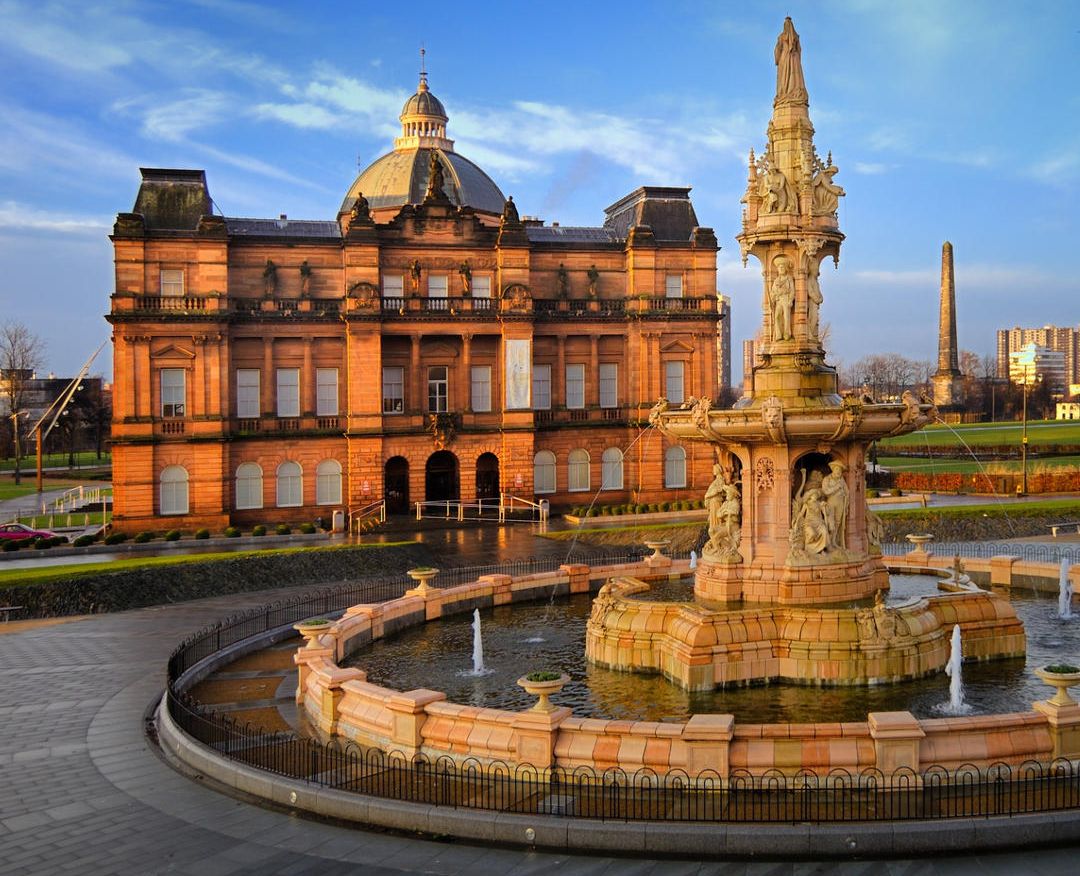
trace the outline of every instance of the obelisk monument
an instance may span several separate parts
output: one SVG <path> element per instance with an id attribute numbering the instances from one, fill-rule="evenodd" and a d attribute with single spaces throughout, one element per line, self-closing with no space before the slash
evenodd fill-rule
<path id="1" fill-rule="evenodd" d="M 958 356 L 953 252 L 952 244 L 946 241 L 942 248 L 941 280 L 940 287 L 938 369 L 931 377 L 934 404 L 940 409 L 960 404 L 962 374 L 958 366 Z"/>

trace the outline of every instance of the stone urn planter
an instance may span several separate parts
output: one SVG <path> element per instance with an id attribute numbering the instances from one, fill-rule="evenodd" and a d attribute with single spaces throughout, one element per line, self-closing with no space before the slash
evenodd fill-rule
<path id="1" fill-rule="evenodd" d="M 419 567 L 408 570 L 406 574 L 415 581 L 419 585 L 408 592 L 409 595 L 426 595 L 431 588 L 428 583 L 437 576 L 440 570 L 430 567 Z"/>
<path id="2" fill-rule="evenodd" d="M 934 539 L 934 534 L 907 534 L 906 538 L 913 546 L 913 552 L 919 552 L 929 554 L 931 550 L 929 545 Z"/>
<path id="3" fill-rule="evenodd" d="M 530 710 L 545 713 L 551 712 L 557 708 L 550 700 L 550 696 L 559 692 L 570 681 L 570 677 L 563 672 L 553 679 L 547 677 L 556 673 L 541 672 L 528 674 L 519 678 L 516 683 L 529 694 L 539 697 L 538 702 Z"/>
<path id="4" fill-rule="evenodd" d="M 657 540 L 647 541 L 644 543 L 647 548 L 654 552 L 646 558 L 646 561 L 655 561 L 667 558 L 661 551 L 670 545 L 670 540 L 662 539 L 664 540 Z"/>
<path id="5" fill-rule="evenodd" d="M 1080 668 L 1060 665 L 1035 668 L 1035 674 L 1046 684 L 1055 688 L 1055 695 L 1048 701 L 1052 704 L 1060 706 L 1074 705 L 1076 701 L 1067 693 L 1069 688 L 1080 684 Z"/>
<path id="6" fill-rule="evenodd" d="M 313 649 L 321 647 L 318 638 L 328 632 L 333 622 L 323 618 L 317 618 L 299 622 L 293 625 L 293 628 L 299 632 L 305 639 L 307 643 L 305 647 Z"/>

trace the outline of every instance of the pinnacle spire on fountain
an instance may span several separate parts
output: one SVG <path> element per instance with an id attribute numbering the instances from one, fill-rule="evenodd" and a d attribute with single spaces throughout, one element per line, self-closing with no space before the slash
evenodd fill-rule
<path id="1" fill-rule="evenodd" d="M 809 116 L 809 99 L 803 73 L 801 42 L 790 18 L 786 19 L 775 46 L 776 88 L 766 147 L 757 158 L 751 150 L 747 190 L 741 202 L 745 205 L 739 242 L 744 264 L 751 254 L 761 263 L 764 282 L 762 328 L 764 363 L 754 370 L 752 389 L 739 405 L 756 405 L 770 395 L 796 406 L 840 405 L 835 370 L 825 363 L 820 310 L 823 300 L 819 275 L 822 261 L 830 255 L 836 265 L 844 236 L 839 229 L 837 210 L 844 190 L 832 181 L 838 170 L 830 154 L 823 162 L 814 144 L 814 129 Z"/>

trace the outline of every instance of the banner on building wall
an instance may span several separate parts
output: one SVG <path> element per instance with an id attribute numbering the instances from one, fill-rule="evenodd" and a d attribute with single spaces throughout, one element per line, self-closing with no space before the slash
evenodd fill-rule
<path id="1" fill-rule="evenodd" d="M 505 349 L 505 410 L 521 409 L 529 409 L 531 405 L 531 341 L 527 339 L 508 339 L 504 341 Z"/>

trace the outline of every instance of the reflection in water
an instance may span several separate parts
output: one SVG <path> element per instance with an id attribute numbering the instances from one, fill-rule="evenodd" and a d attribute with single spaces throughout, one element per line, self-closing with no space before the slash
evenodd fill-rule
<path id="1" fill-rule="evenodd" d="M 554 701 L 572 707 L 577 716 L 635 720 L 686 720 L 692 713 L 732 713 L 740 723 L 863 721 L 868 711 L 910 710 L 918 717 L 935 717 L 935 707 L 949 699 L 949 680 L 943 672 L 930 678 L 893 685 L 830 688 L 777 684 L 693 693 L 682 690 L 659 676 L 614 672 L 589 665 L 584 658 L 584 632 L 592 598 L 584 595 L 554 601 L 494 608 L 483 612 L 485 664 L 492 674 L 478 678 L 457 675 L 472 666 L 472 618 L 465 614 L 419 626 L 357 652 L 348 663 L 366 670 L 370 681 L 403 690 L 427 688 L 445 691 L 451 701 L 470 705 L 520 710 L 530 707 L 534 700 L 514 683 L 525 672 L 545 669 L 566 671 L 573 679 Z M 964 664 L 965 699 L 975 714 L 1028 710 L 1034 700 L 1047 698 L 1051 692 L 1027 670 L 1023 659 Z M 1057 597 L 1013 589 L 1012 601 L 1027 630 L 1029 667 L 1080 658 L 1080 620 L 1065 621 L 1057 617 Z M 899 586 L 895 575 L 891 599 L 910 598 L 916 581 Z M 923 578 L 918 583 L 934 592 L 935 579 Z"/>

